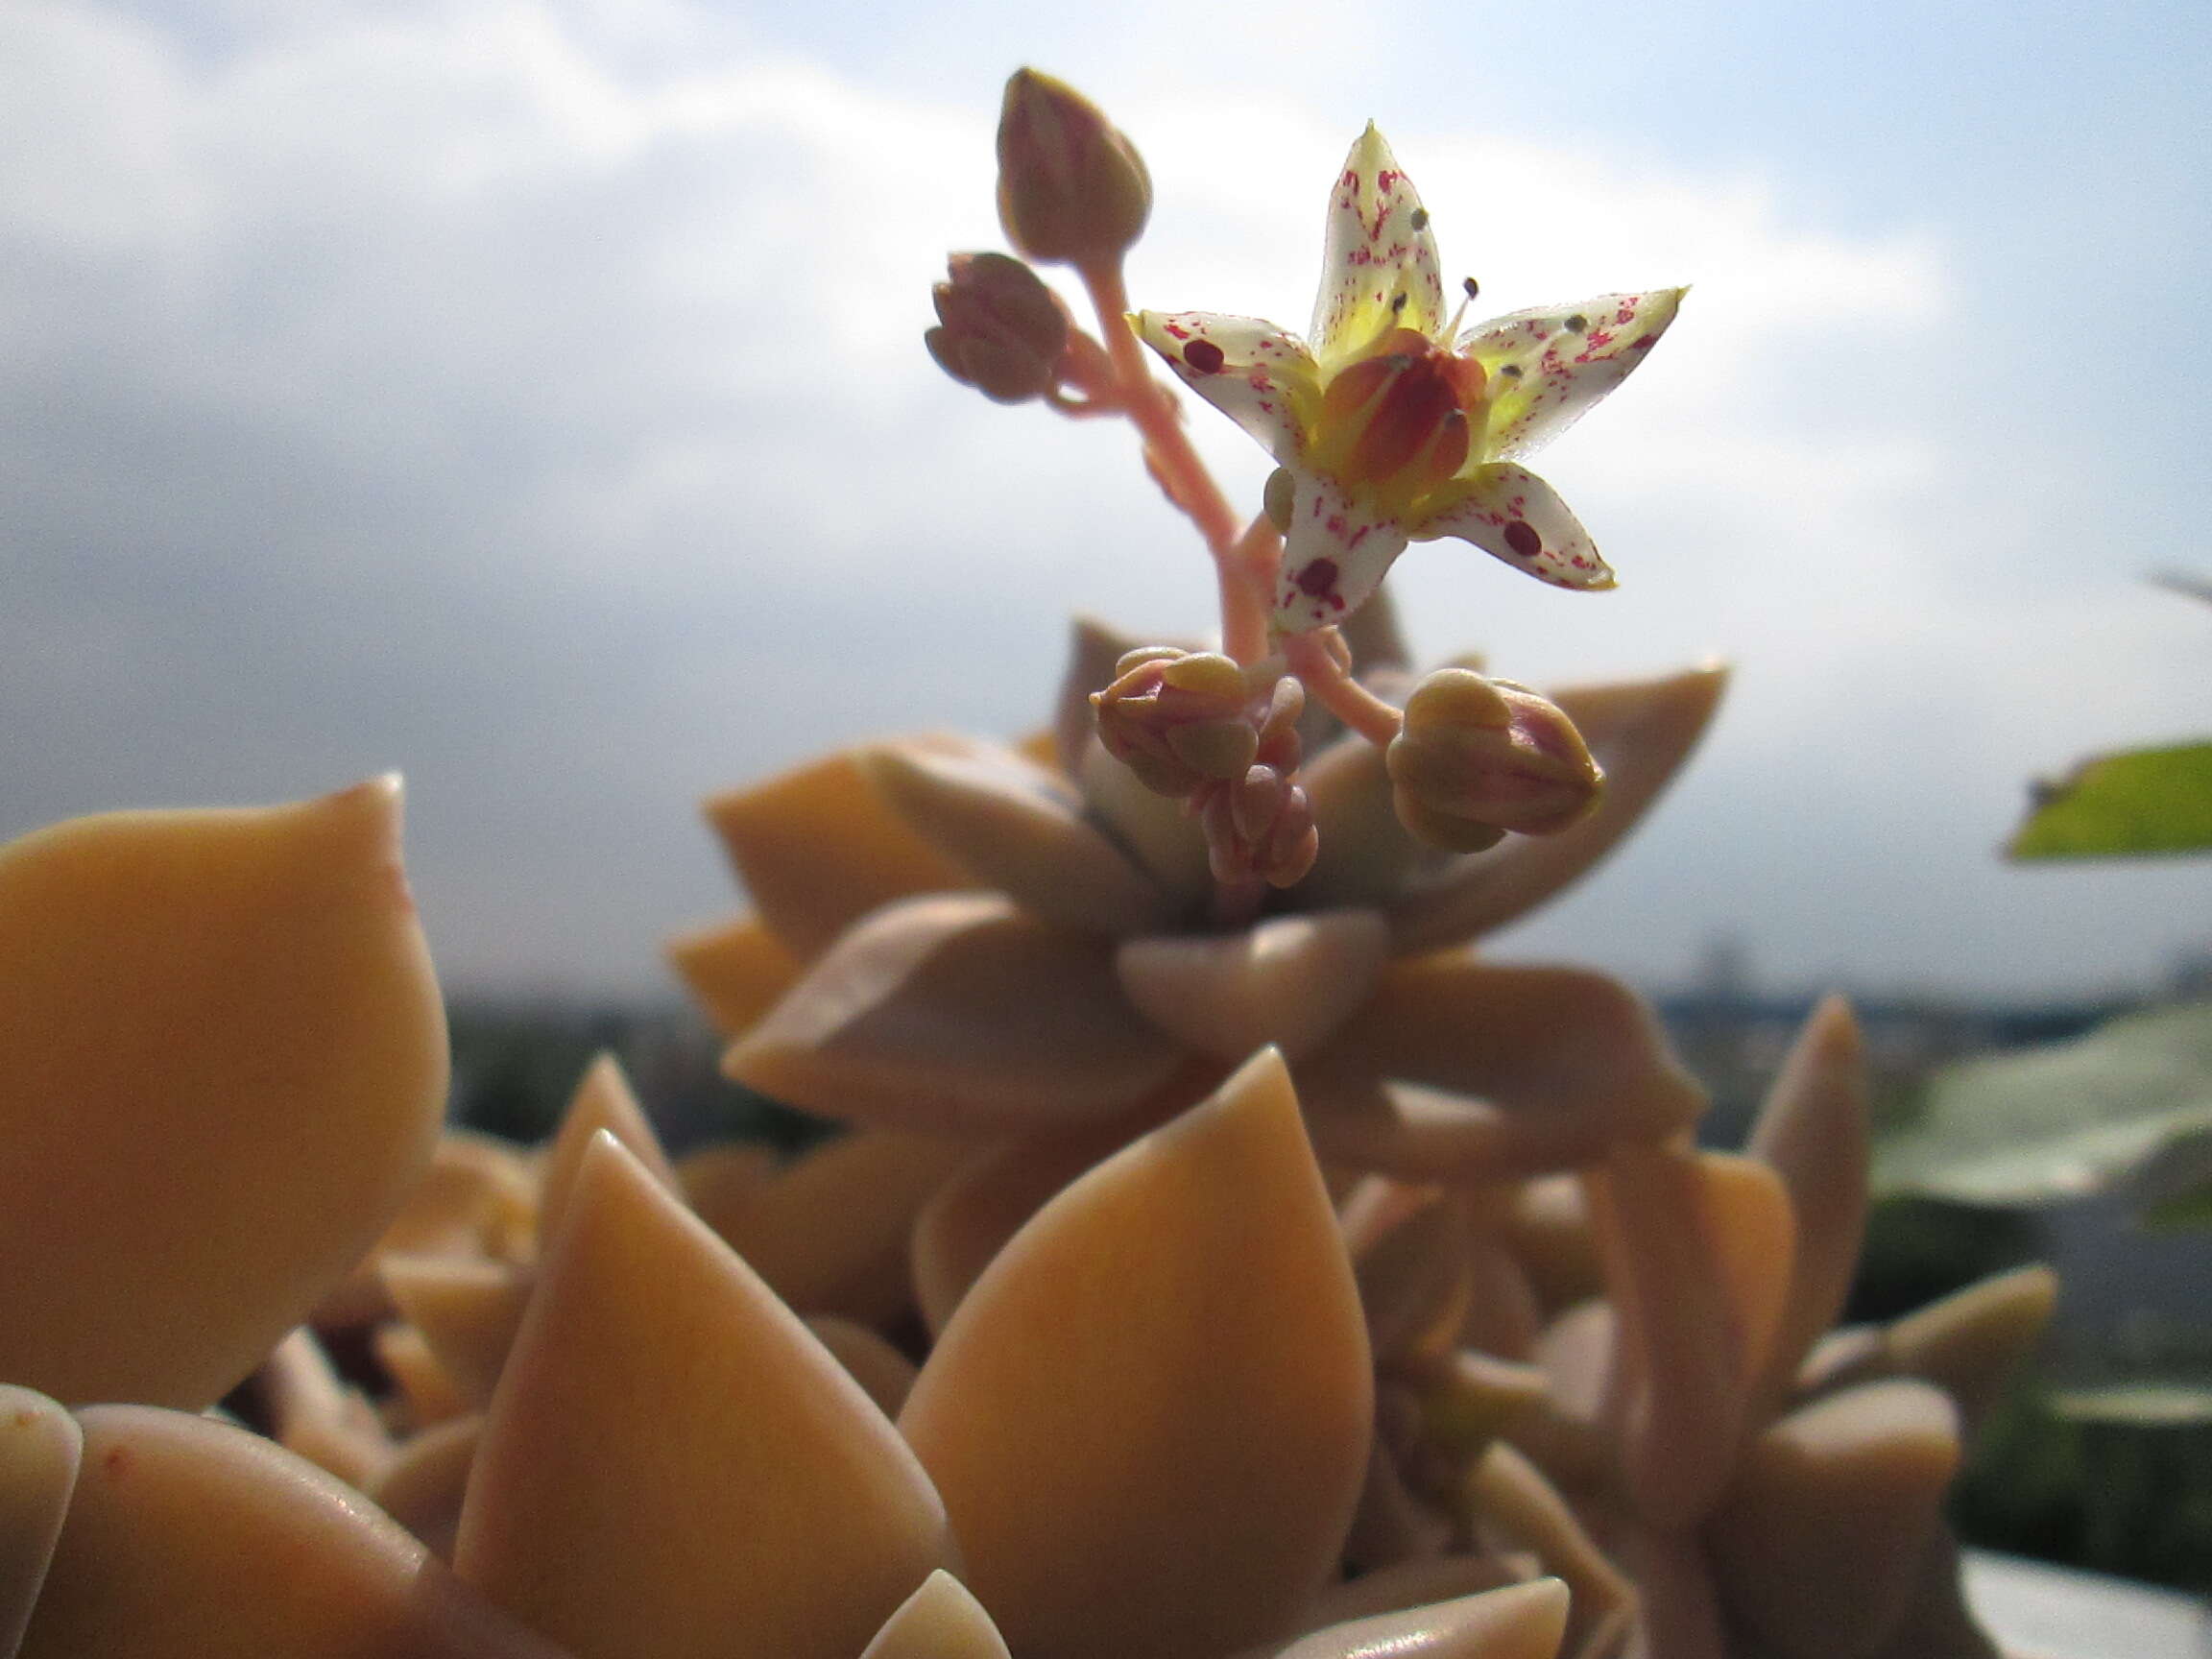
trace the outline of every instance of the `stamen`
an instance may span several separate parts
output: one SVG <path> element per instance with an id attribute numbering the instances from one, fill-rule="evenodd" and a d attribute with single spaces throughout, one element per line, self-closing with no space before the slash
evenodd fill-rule
<path id="1" fill-rule="evenodd" d="M 1462 279 L 1463 299 L 1438 336 L 1440 340 L 1448 342 L 1457 334 L 1468 304 L 1479 295 L 1479 283 L 1472 276 Z"/>

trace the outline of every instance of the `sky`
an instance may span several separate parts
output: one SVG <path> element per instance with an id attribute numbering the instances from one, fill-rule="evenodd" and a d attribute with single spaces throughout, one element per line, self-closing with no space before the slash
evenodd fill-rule
<path id="1" fill-rule="evenodd" d="M 2098 749 L 2212 733 L 2212 613 L 2146 583 L 2157 568 L 2212 569 L 2196 526 L 2212 501 L 2203 388 L 2212 370 L 2212 15 L 2200 3 L 1687 4 L 1127 6 L 756 7 L 666 0 L 0 0 L 0 836 L 107 807 L 287 800 L 396 766 L 409 777 L 409 862 L 441 971 L 457 990 L 621 997 L 665 993 L 660 940 L 737 902 L 696 801 L 857 737 L 939 727 L 1020 733 L 1045 710 L 1073 611 L 1167 637 L 1208 625 L 1212 579 L 1194 541 L 1142 476 L 1126 428 L 992 406 L 940 376 L 919 346 L 947 251 L 1003 246 L 992 208 L 992 132 L 1003 75 L 1027 61 L 1083 85 L 1141 146 L 1158 185 L 1151 230 L 1129 263 L 1136 303 L 1306 319 L 1329 180 L 1364 121 L 1378 120 L 1427 200 L 1448 271 L 1476 275 L 1498 310 L 1689 281 L 1680 322 L 1631 381 L 1540 461 L 1622 577 L 1599 596 L 1547 590 L 1455 541 L 1415 546 L 1390 583 L 1425 659 L 1479 649 L 1507 677 L 1558 685 L 1725 658 L 1738 678 L 1706 747 L 1636 840 L 1589 882 L 1496 942 L 1499 956 L 1588 961 L 1664 985 L 1731 935 L 1767 985 L 2042 998 L 2153 985 L 2177 952 L 2212 948 L 2212 860 L 2021 870 L 1996 858 L 2032 777 Z M 1229 423 L 1196 408 L 1191 430 L 1235 494 L 1255 505 L 1268 464 Z"/>

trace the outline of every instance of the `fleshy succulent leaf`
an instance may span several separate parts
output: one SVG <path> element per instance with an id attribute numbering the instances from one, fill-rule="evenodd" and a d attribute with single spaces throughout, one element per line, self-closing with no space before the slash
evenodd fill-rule
<path id="1" fill-rule="evenodd" d="M 1233 1651 L 1284 1634 L 1336 1564 L 1372 1436 L 1371 1363 L 1350 1265 L 1281 1060 L 1258 1056 L 1210 1099 L 1081 1176 L 1022 1230 L 958 1306 L 912 1393 L 900 1424 L 945 1496 L 974 1586 L 1016 1651 L 1077 1658 L 1143 1652 L 1170 1659 Z"/>
<path id="2" fill-rule="evenodd" d="M 448 1061 L 441 1000 L 399 861 L 399 782 L 393 776 L 302 804 L 261 809 L 115 813 L 59 824 L 0 848 L 0 1053 L 10 1056 L 0 1094 L 0 1248 L 24 1264 L 0 1325 L 0 1376 L 64 1401 L 134 1400 L 198 1409 L 224 1394 L 368 1252 L 424 1170 L 443 1118 Z M 285 1149 L 281 1176 L 271 1174 L 273 1147 Z"/>
<path id="3" fill-rule="evenodd" d="M 880 1410 L 774 1293 L 609 1134 L 593 1139 L 493 1403 L 460 1522 L 455 1570 L 488 1595 L 585 1659 L 632 1655 L 847 1659 L 953 1549 L 937 1495 Z"/>
<path id="4" fill-rule="evenodd" d="M 1384 963 L 1388 933 L 1379 914 L 1370 910 L 1343 909 L 1271 918 L 1242 931 L 1219 935 L 1162 935 L 1125 940 L 1116 953 L 1116 973 L 1131 1002 L 1151 1022 L 1199 1052 L 1231 1063 L 1271 1044 L 1294 1060 L 1321 1046 L 1372 993 Z"/>
<path id="5" fill-rule="evenodd" d="M 985 886 L 1010 896 L 1031 914 L 1069 930 L 1118 936 L 1142 931 L 1165 920 L 1166 900 L 1159 888 L 1082 815 L 1080 799 L 1063 780 L 1011 751 L 979 743 L 965 749 L 885 744 L 871 756 L 871 771 L 885 797 L 917 833 Z"/>
<path id="6" fill-rule="evenodd" d="M 1049 928 L 996 895 L 943 895 L 888 906 L 841 938 L 770 1015 L 728 1052 L 724 1070 L 740 1083 L 807 1110 L 897 1127 L 969 1134 L 1069 1125 L 1111 1116 L 1166 1078 L 1180 1062 L 1175 1046 L 1126 1005 L 1115 981 L 1109 945 Z"/>
<path id="7" fill-rule="evenodd" d="M 408 1655 L 410 1659 L 565 1659 L 565 1652 L 502 1614 L 427 1557 L 423 1546 L 350 1488 L 264 1439 L 205 1417 L 143 1407 L 103 1406 L 84 1410 L 84 1467 L 19 1659 L 226 1659 L 244 1654 L 284 1654 L 289 1659 L 358 1659 L 364 1655 Z"/>
<path id="8" fill-rule="evenodd" d="M 762 920 L 780 944 L 801 962 L 809 962 L 830 945 L 848 926 L 882 904 L 913 895 L 972 887 L 974 880 L 914 832 L 883 799 L 867 772 L 865 749 L 835 754 L 759 783 L 709 798 L 703 809 Z"/>

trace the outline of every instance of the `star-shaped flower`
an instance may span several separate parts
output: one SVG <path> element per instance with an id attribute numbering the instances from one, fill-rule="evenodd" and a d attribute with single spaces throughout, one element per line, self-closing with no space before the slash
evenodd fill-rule
<path id="1" fill-rule="evenodd" d="M 1615 579 L 1580 524 L 1548 484 L 1518 464 L 1624 378 L 1672 320 L 1683 289 L 1600 296 L 1577 305 L 1516 311 L 1457 334 L 1458 311 L 1449 314 L 1428 211 L 1372 124 L 1354 146 L 1332 192 L 1323 275 L 1309 343 L 1266 321 L 1207 312 L 1139 313 L 1137 331 L 1199 394 L 1269 449 L 1288 477 L 1269 492 L 1286 544 L 1273 607 L 1275 626 L 1289 634 L 1341 622 L 1370 595 L 1407 541 L 1458 537 L 1551 585 L 1586 589 L 1611 588 Z"/>

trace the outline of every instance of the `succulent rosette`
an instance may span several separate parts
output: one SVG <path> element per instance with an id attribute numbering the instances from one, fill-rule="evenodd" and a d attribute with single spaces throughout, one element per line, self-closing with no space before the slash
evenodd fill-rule
<path id="1" fill-rule="evenodd" d="M 1088 694 L 1107 682 L 1123 640 L 1079 628 L 1055 741 L 1016 748 L 948 736 L 876 742 L 709 803 L 709 815 L 756 903 L 752 915 L 677 941 L 674 960 L 733 1041 L 731 1075 L 789 1105 L 885 1128 L 992 1139 L 1089 1131 L 1174 1109 L 1262 1045 L 1288 1059 L 1318 1152 L 1328 1161 L 1416 1178 L 1508 1176 L 1586 1163 L 1617 1135 L 1659 1138 L 1691 1122 L 1702 1104 L 1640 999 L 1610 977 L 1587 970 L 1490 964 L 1466 948 L 1570 885 L 1625 835 L 1671 778 L 1710 718 L 1724 678 L 1715 668 L 1556 693 L 1609 775 L 1603 801 L 1569 830 L 1455 858 L 1424 849 L 1398 823 L 1384 754 L 1355 735 L 1322 733 L 1302 773 L 1321 839 L 1313 871 L 1245 924 L 1222 926 L 1211 918 L 1206 843 L 1195 823 L 1102 752 L 1089 727 Z M 1373 669 L 1388 675 L 1403 657 L 1380 616 L 1366 636 Z"/>

